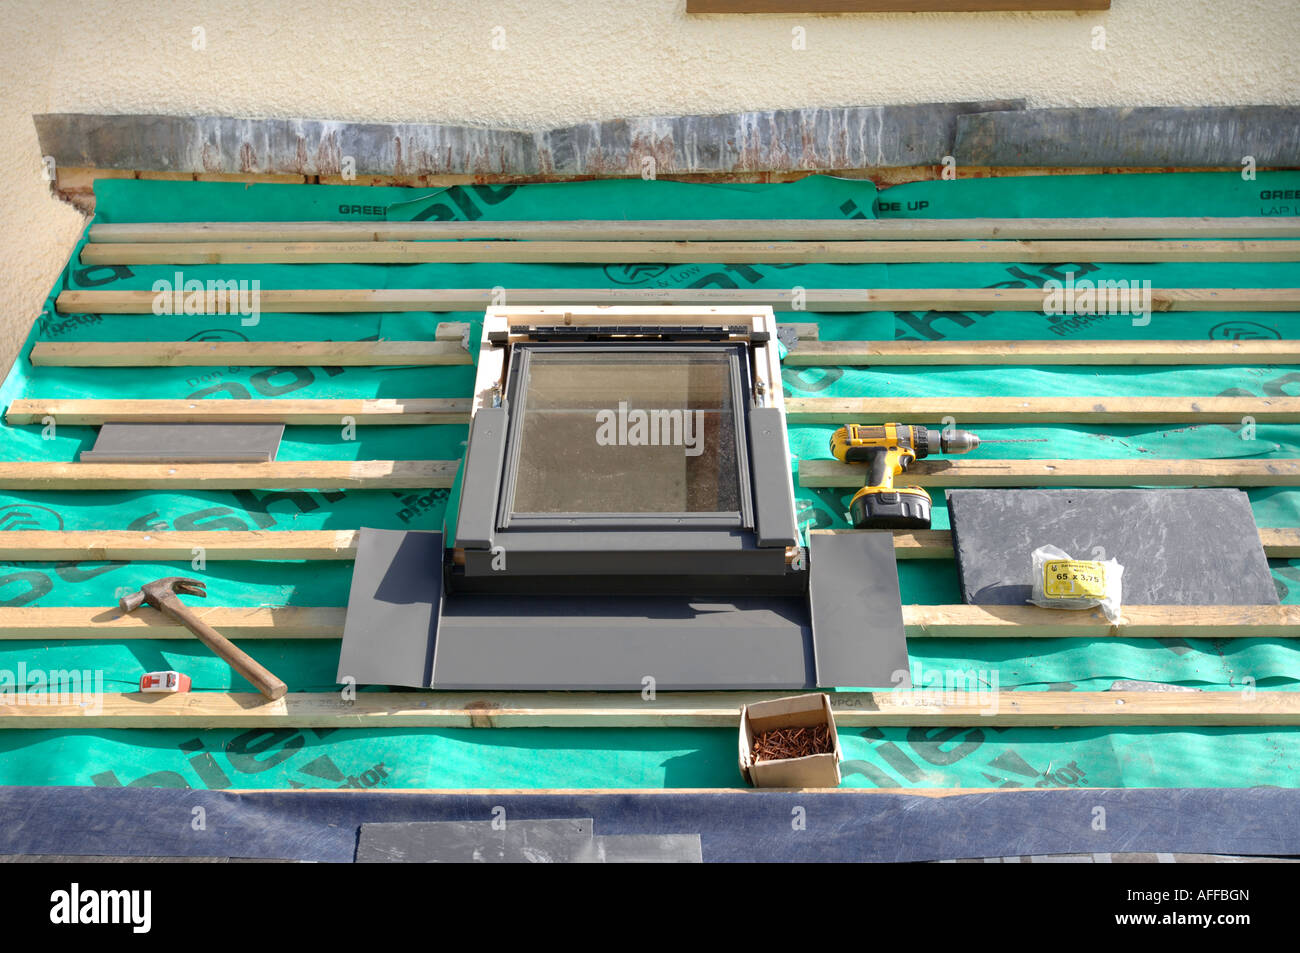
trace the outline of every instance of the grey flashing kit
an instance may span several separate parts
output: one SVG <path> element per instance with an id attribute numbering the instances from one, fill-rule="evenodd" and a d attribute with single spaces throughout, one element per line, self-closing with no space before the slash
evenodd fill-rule
<path id="1" fill-rule="evenodd" d="M 446 546 L 440 534 L 362 531 L 339 669 L 339 680 L 448 689 L 694 690 L 894 686 L 908 665 L 891 534 L 818 535 L 809 552 L 799 546 L 774 317 L 770 308 L 618 308 L 492 308 L 485 319 L 454 545 Z"/>

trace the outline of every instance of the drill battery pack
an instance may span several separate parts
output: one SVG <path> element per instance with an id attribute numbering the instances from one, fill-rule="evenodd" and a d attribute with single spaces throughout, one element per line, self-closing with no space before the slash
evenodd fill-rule
<path id="1" fill-rule="evenodd" d="M 853 527 L 861 529 L 929 529 L 931 524 L 932 501 L 928 494 L 918 487 L 892 489 L 868 488 L 858 491 L 850 502 L 850 516 Z"/>

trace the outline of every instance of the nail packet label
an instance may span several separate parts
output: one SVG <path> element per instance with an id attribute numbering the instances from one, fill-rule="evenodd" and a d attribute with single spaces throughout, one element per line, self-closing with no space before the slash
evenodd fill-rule
<path id="1" fill-rule="evenodd" d="M 1114 625 L 1120 618 L 1123 567 L 1114 559 L 1104 560 L 1077 560 L 1055 546 L 1045 546 L 1032 551 L 1033 592 L 1029 601 L 1035 605 L 1050 608 L 1083 609 L 1101 607 L 1107 618 Z"/>

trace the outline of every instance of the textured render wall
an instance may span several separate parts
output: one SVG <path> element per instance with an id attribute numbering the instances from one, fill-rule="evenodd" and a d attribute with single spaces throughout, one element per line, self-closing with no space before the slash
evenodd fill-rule
<path id="1" fill-rule="evenodd" d="M 715 17 L 686 18 L 683 0 L 336 0 L 306 5 L 286 0 L 226 0 L 222 2 L 119 0 L 0 0 L 0 145 L 9 164 L 0 181 L 0 260 L 7 266 L 0 287 L 0 367 L 7 367 L 75 237 L 81 217 L 47 195 L 30 116 L 37 112 L 168 113 L 497 124 L 526 129 L 593 119 L 788 107 L 1023 98 L 1032 106 L 1300 104 L 1300 0 L 1115 0 L 1107 13 Z M 1096 26 L 1106 28 L 1107 51 L 1091 49 Z M 194 28 L 201 26 L 206 49 L 194 50 Z M 793 50 L 794 28 L 801 28 L 806 49 Z"/>
<path id="2" fill-rule="evenodd" d="M 31 115 L 51 107 L 52 77 L 58 47 L 56 39 L 57 19 L 37 15 L 50 7 L 22 0 L 0 0 L 0 156 L 4 159 L 0 171 L 0 379 L 5 374 L 40 309 L 43 299 L 61 268 L 83 224 L 83 215 L 50 195 L 50 185 L 42 177 L 42 167 Z"/>

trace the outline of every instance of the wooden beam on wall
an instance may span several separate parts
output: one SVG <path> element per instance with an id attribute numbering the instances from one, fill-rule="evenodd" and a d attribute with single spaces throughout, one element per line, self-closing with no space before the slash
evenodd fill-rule
<path id="1" fill-rule="evenodd" d="M 199 341 L 169 342 L 143 341 L 76 342 L 37 341 L 29 357 L 34 366 L 108 367 L 143 366 L 355 366 L 468 365 L 473 363 L 471 355 L 461 344 L 442 341 L 378 341 L 348 342 L 282 341 L 231 342 Z"/>
<path id="2" fill-rule="evenodd" d="M 36 342 L 29 355 L 33 366 L 97 367 L 270 366 L 387 366 L 473 365 L 473 358 L 460 341 L 465 333 L 455 334 L 454 329 L 469 327 L 452 323 L 439 326 L 439 333 L 455 341 L 320 342 L 161 342 L 133 341 L 93 342 Z M 793 328 L 798 339 L 815 343 L 818 336 L 817 324 L 805 323 L 781 326 Z"/>
<path id="3" fill-rule="evenodd" d="M 197 547 L 208 561 L 243 560 L 348 560 L 355 558 L 358 529 L 334 530 L 242 531 L 134 531 L 124 530 L 58 531 L 13 531 L 0 533 L 0 559 L 21 561 L 44 560 L 190 560 Z"/>
<path id="4" fill-rule="evenodd" d="M 107 422 L 160 423 L 216 422 L 261 423 L 281 423 L 293 425 L 340 425 L 344 417 L 352 417 L 357 425 L 463 425 L 469 422 L 470 400 L 460 398 L 436 399 L 422 398 L 379 398 L 375 399 L 218 399 L 205 400 L 136 399 L 20 399 L 12 401 L 4 418 L 9 425 L 36 424 L 48 416 L 65 425 L 100 425 Z"/>
<path id="5" fill-rule="evenodd" d="M 896 559 L 949 559 L 955 556 L 952 535 L 948 530 L 893 530 Z M 1300 528 L 1294 527 L 1279 528 L 1260 528 L 1258 532 L 1267 558 L 1276 559 L 1300 558 Z M 812 534 L 829 533 L 853 533 L 866 531 L 848 528 L 813 530 Z M 805 461 L 805 465 L 818 461 Z"/>
<path id="6" fill-rule="evenodd" d="M 189 560 L 199 547 L 207 560 L 349 560 L 355 557 L 358 530 L 351 529 L 332 530 L 220 531 L 130 531 L 108 530 L 70 531 L 11 531 L 0 534 L 0 559 L 17 561 L 92 560 Z M 948 530 L 894 530 L 895 553 L 899 559 L 948 559 L 954 556 L 952 536 Z M 1258 529 L 1266 557 L 1278 559 L 1300 558 L 1300 527 Z M 814 530 L 814 534 L 862 532 L 854 529 Z"/>
<path id="7" fill-rule="evenodd" d="M 963 241 L 749 242 L 556 242 L 542 241 L 340 242 L 108 243 L 83 245 L 80 258 L 83 265 L 313 264 L 334 263 L 560 263 L 619 264 L 623 263 L 728 264 L 1017 262 L 1053 263 L 1072 261 L 1103 263 L 1190 262 L 1300 262 L 1300 241 L 1288 239 L 1261 240 Z"/>
<path id="8" fill-rule="evenodd" d="M 789 366 L 987 365 L 1111 365 L 1288 364 L 1300 363 L 1300 340 L 1248 339 L 1244 340 L 1182 341 L 1119 340 L 967 341 L 953 340 L 935 341 L 821 341 L 802 344 L 788 353 L 782 364 Z"/>
<path id="9" fill-rule="evenodd" d="M 1300 638 L 1300 605 L 1230 606 L 1125 606 L 1120 624 L 1112 625 L 1100 610 L 1070 611 L 1024 606 L 904 605 L 902 614 L 909 638 Z M 193 639 L 193 633 L 170 617 L 147 606 L 128 614 L 115 607 L 28 607 L 0 607 L 0 640 L 86 640 Z M 190 605 L 199 617 L 232 639 L 342 639 L 346 607 L 220 607 L 196 602 Z"/>
<path id="10" fill-rule="evenodd" d="M 442 342 L 461 342 L 463 347 L 472 326 L 467 322 L 443 322 L 435 326 L 435 340 Z"/>
<path id="11" fill-rule="evenodd" d="M 214 490 L 252 488 L 275 489 L 415 489 L 451 488 L 459 463 L 455 461 L 426 461 L 359 460 L 355 461 L 281 461 L 266 463 L 212 464 L 106 464 L 35 461 L 14 462 L 0 461 L 0 490 Z"/>
<path id="12" fill-rule="evenodd" d="M 1125 487 L 1158 486 L 1243 487 L 1300 485 L 1300 460 L 1294 459 L 1163 459 L 1034 459 L 1026 460 L 943 458 L 916 461 L 907 471 L 907 482 L 930 487 Z M 800 460 L 798 478 L 802 487 L 864 487 L 868 474 L 867 464 L 847 464 L 832 460 Z"/>
<path id="13" fill-rule="evenodd" d="M 432 189 L 506 182 L 513 184 L 531 181 L 582 181 L 590 178 L 582 175 L 545 175 L 365 174 L 349 181 L 334 173 L 315 176 L 250 172 L 195 173 L 190 177 L 199 182 L 216 181 L 252 184 L 275 183 L 295 183 Z M 754 171 L 692 172 L 660 171 L 659 180 L 713 184 L 725 183 L 764 184 L 794 182 L 813 174 L 868 181 L 884 189 L 903 184 L 941 180 L 944 171 L 941 165 L 892 164 L 859 168 Z M 1061 164 L 1017 166 L 959 163 L 954 173 L 956 180 L 1034 176 L 1166 174 L 1194 172 L 1240 172 L 1240 164 L 1221 160 L 1208 163 L 1202 161 L 1154 166 L 1115 164 L 1099 166 Z M 54 187 L 56 194 L 90 216 L 95 209 L 94 182 L 99 179 L 175 180 L 173 176 L 148 170 L 92 168 L 58 165 Z M 1282 144 L 1274 150 L 1283 160 L 1258 164 L 1259 172 L 1293 168 L 1296 164 L 1285 159 L 1287 145 Z M 640 169 L 629 169 L 626 175 L 613 177 L 639 178 Z"/>
<path id="14" fill-rule="evenodd" d="M 771 307 L 776 311 L 847 312 L 947 310 L 952 311 L 1044 311 L 1046 293 L 1038 288 L 806 289 L 799 308 L 795 307 L 790 289 L 506 289 L 506 300 L 513 306 L 601 306 L 605 305 L 742 306 Z M 495 303 L 492 289 L 264 289 L 259 293 L 262 313 L 339 313 L 399 311 L 478 312 Z M 1157 312 L 1300 311 L 1300 288 L 1172 288 L 1152 290 L 1152 309 Z M 58 312 L 70 314 L 152 314 L 156 295 L 151 290 L 63 290 L 55 300 Z"/>
<path id="15" fill-rule="evenodd" d="M 20 607 L 0 607 L 0 640 L 86 640 L 191 639 L 196 638 L 188 628 L 152 607 L 144 606 L 130 613 L 124 613 L 117 607 L 24 606 Z M 342 639 L 346 607 L 234 607 L 212 606 L 197 601 L 185 603 L 198 617 L 231 639 Z"/>
<path id="16" fill-rule="evenodd" d="M 463 692 L 361 693 L 347 702 L 337 692 L 288 695 L 274 702 L 254 693 L 193 692 L 175 695 L 107 694 L 89 704 L 78 698 L 63 704 L 57 695 L 29 699 L 23 694 L 0 696 L 0 728 L 78 730 L 162 728 L 331 727 L 364 728 L 525 727 L 736 728 L 740 706 L 785 696 L 789 692 L 660 693 L 651 701 L 636 693 L 527 693 Z M 829 692 L 837 724 L 846 728 L 901 726 L 965 727 L 1170 726 L 1197 727 L 1300 726 L 1300 693 L 1281 691 L 1145 692 L 1005 691 L 948 703 L 905 692 Z"/>
<path id="17" fill-rule="evenodd" d="M 904 616 L 908 637 L 955 638 L 1171 638 L 1175 637 L 1238 638 L 1300 638 L 1300 605 L 1225 606 L 1123 606 L 1120 624 L 1112 625 L 1100 610 L 1062 611 L 1027 605 L 960 605 L 904 606 Z"/>
<path id="18" fill-rule="evenodd" d="M 498 221 L 344 222 L 184 222 L 91 224 L 88 240 L 96 244 L 413 241 L 448 240 L 608 241 L 757 241 L 930 240 L 1055 240 L 1215 238 L 1219 239 L 1300 238 L 1300 216 L 1268 217 L 985 218 L 953 219 L 769 219 Z"/>
<path id="19" fill-rule="evenodd" d="M 1300 528 L 1260 528 L 1259 531 L 1266 554 L 1269 558 L 1289 559 L 1300 558 Z"/>
<path id="20" fill-rule="evenodd" d="M 935 12 L 946 13 L 1088 11 L 1110 10 L 1111 0 L 687 0 L 687 15 L 728 14 L 823 14 Z"/>
<path id="21" fill-rule="evenodd" d="M 981 423 L 1068 423 L 1091 424 L 1156 423 L 1216 423 L 1239 424 L 1248 415 L 1260 423 L 1300 423 L 1300 397 L 1140 397 L 1107 395 L 1083 397 L 1007 397 L 788 398 L 785 405 L 790 423 L 807 424 L 899 422 L 930 425 L 948 415 L 963 425 Z"/>
<path id="22" fill-rule="evenodd" d="M 210 490 L 244 488 L 387 489 L 450 488 L 458 465 L 455 461 L 314 461 L 243 464 L 90 464 L 55 462 L 0 462 L 0 490 L 113 490 L 164 489 Z M 920 460 L 908 470 L 908 480 L 929 487 L 1053 487 L 1210 486 L 1215 487 L 1300 486 L 1300 459 L 1178 460 Z M 867 470 L 864 464 L 843 464 L 833 460 L 805 460 L 800 462 L 799 485 L 806 487 L 849 487 L 865 485 Z"/>

